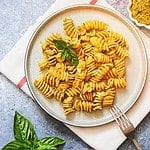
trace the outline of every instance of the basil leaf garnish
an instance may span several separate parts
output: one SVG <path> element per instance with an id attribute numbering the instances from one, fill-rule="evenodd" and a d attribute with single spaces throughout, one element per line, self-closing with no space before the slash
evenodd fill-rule
<path id="1" fill-rule="evenodd" d="M 78 58 L 74 50 L 73 49 L 73 45 L 70 45 L 65 42 L 66 41 L 60 40 L 54 40 L 53 42 L 57 49 L 61 50 L 62 54 L 61 53 L 61 57 L 65 59 L 69 62 L 76 67 L 77 67 L 77 66 L 79 62 Z"/>
<path id="2" fill-rule="evenodd" d="M 31 122 L 28 120 L 23 116 L 17 112 L 15 112 L 14 123 L 14 135 L 16 140 L 25 140 L 34 141 L 38 139 L 36 134 L 34 130 L 34 128 Z"/>
<path id="3" fill-rule="evenodd" d="M 15 140 L 17 141 L 13 141 L 9 143 L 2 148 L 2 150 L 30 150 L 31 146 L 31 142 L 29 141 L 23 141 Z"/>
<path id="4" fill-rule="evenodd" d="M 65 41 L 61 40 L 54 40 L 53 42 L 58 49 L 61 50 L 65 50 L 63 49 L 67 48 L 67 43 Z"/>

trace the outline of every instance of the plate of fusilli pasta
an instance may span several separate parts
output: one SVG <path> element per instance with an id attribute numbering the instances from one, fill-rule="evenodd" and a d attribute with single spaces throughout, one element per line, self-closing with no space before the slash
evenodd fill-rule
<path id="1" fill-rule="evenodd" d="M 145 83 L 147 72 L 147 59 L 144 46 L 140 37 L 132 25 L 124 18 L 114 11 L 104 7 L 89 5 L 75 5 L 63 9 L 46 18 L 35 30 L 28 44 L 25 57 L 25 70 L 28 86 L 33 96 L 39 105 L 49 114 L 60 121 L 72 125 L 86 127 L 101 125 L 111 122 L 113 119 L 108 109 L 116 103 L 117 103 L 124 112 L 128 111 L 136 101 L 142 91 Z"/>

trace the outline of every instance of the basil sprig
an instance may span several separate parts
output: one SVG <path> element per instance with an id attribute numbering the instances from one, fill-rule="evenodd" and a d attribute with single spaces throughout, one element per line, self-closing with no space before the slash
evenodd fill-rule
<path id="1" fill-rule="evenodd" d="M 61 57 L 65 59 L 70 63 L 76 67 L 77 67 L 77 66 L 79 62 L 78 58 L 74 50 L 73 49 L 73 45 L 69 44 L 68 45 L 65 41 L 61 40 L 54 40 L 53 42 L 57 49 L 61 50 L 62 54 L 61 53 Z"/>
<path id="2" fill-rule="evenodd" d="M 24 117 L 20 114 L 17 112 L 16 111 L 14 118 L 14 136 L 16 140 L 22 140 L 20 141 L 28 140 L 32 142 L 36 141 L 38 139 L 36 134 L 34 130 L 34 128 L 31 122 Z"/>
<path id="3" fill-rule="evenodd" d="M 64 140 L 57 137 L 47 137 L 40 139 L 39 140 L 36 134 L 33 126 L 31 122 L 23 116 L 17 112 L 15 112 L 14 121 L 14 134 L 15 140 L 9 143 L 2 148 L 2 150 L 57 150 L 57 146 L 64 144 L 65 142 Z"/>

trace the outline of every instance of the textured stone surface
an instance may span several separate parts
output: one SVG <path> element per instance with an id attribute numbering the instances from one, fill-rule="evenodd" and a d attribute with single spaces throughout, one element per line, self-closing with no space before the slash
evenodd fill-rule
<path id="1" fill-rule="evenodd" d="M 92 149 L 77 136 L 61 123 L 58 121 L 52 118 L 39 108 L 39 106 L 34 102 L 13 84 L 6 78 L 0 73 L 0 149 L 7 143 L 13 139 L 13 117 L 16 110 L 24 115 L 31 120 L 35 127 L 38 136 L 41 137 L 52 135 L 53 136 L 58 136 L 66 140 L 66 144 L 63 147 L 63 149 L 68 150 L 90 150 Z M 9 52 L 14 45 L 25 32 L 29 26 L 35 23 L 36 19 L 46 11 L 51 5 L 55 0 L 1 0 L 0 3 L 0 60 Z M 150 150 L 150 114 L 145 117 L 145 118 L 140 125 L 136 128 L 136 137 L 140 143 L 143 150 Z M 128 1 L 124 0 L 107 0 L 113 7 L 121 12 L 124 16 L 128 17 L 128 14 L 126 8 Z M 127 139 L 119 148 L 119 150 L 135 150 L 134 145 Z"/>

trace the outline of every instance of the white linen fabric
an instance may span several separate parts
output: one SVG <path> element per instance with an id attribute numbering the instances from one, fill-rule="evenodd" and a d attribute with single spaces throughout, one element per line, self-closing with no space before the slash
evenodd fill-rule
<path id="1" fill-rule="evenodd" d="M 26 48 L 26 47 L 31 36 L 35 29 L 42 21 L 45 18 L 49 15 L 58 10 L 67 6 L 73 5 L 76 4 L 88 4 L 92 1 L 88 0 L 56 0 L 56 1 L 47 11 L 44 15 L 39 17 L 34 25 L 29 27 L 28 29 L 12 49 L 4 58 L 0 63 L 0 72 L 2 73 L 15 84 L 17 85 L 24 76 L 24 59 Z M 116 124 L 116 122 L 112 122 L 110 123 L 105 125 L 94 127 L 82 128 L 84 127 L 78 127 L 67 125 L 66 126 L 70 129 L 88 144 L 92 147 L 97 150 L 113 150 L 117 149 L 120 145 L 126 138 Z M 147 78 L 147 80 L 143 91 L 139 98 L 132 108 L 127 113 L 127 115 L 133 124 L 136 126 L 140 123 L 145 116 L 149 113 L 150 109 L 150 101 L 149 103 L 150 94 L 149 89 L 150 91 L 150 78 Z M 150 59 L 150 43 L 148 37 L 143 33 L 137 29 L 139 32 L 144 42 L 147 51 L 148 57 L 148 62 Z M 101 5 L 109 8 L 113 8 L 104 0 L 95 1 L 93 0 L 93 4 L 96 3 L 95 5 Z M 25 93 L 32 97 L 30 93 L 26 83 L 21 87 L 21 88 Z M 150 63 L 149 61 L 148 68 L 148 76 L 150 76 Z"/>

